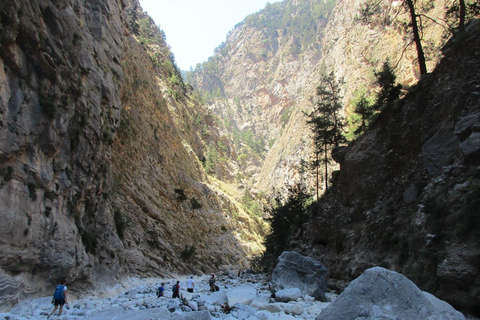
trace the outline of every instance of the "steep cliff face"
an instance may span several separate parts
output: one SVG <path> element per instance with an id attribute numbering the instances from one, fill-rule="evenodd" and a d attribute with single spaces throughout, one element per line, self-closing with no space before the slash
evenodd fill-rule
<path id="1" fill-rule="evenodd" d="M 480 183 L 478 169 L 480 162 L 478 132 L 480 105 L 480 77 L 475 70 L 480 58 L 480 30 L 478 21 L 473 21 L 467 33 L 455 38 L 445 47 L 445 57 L 439 67 L 411 89 L 405 99 L 384 109 L 369 131 L 346 148 L 339 159 L 341 167 L 332 189 L 320 202 L 317 214 L 308 225 L 298 248 L 307 252 L 326 263 L 334 280 L 331 284 L 341 289 L 349 281 L 361 274 L 368 266 L 381 265 L 403 273 L 424 289 L 451 303 L 458 308 L 478 314 L 480 298 L 478 293 L 480 250 L 480 228 L 478 196 Z"/>
<path id="2" fill-rule="evenodd" d="M 281 189 L 286 185 L 298 180 L 298 168 L 295 173 L 289 172 L 277 180 L 257 176 L 277 139 L 286 134 L 285 127 L 293 113 L 297 112 L 298 108 L 297 102 L 302 88 L 320 59 L 324 32 L 335 1 L 301 0 L 303 1 L 285 1 L 269 5 L 263 10 L 249 16 L 230 32 L 225 43 L 216 49 L 215 55 L 187 75 L 187 81 L 207 95 L 211 112 L 224 120 L 222 133 L 234 142 L 235 153 L 239 171 L 245 184 L 250 186 L 258 182 L 256 193 L 260 191 L 272 192 L 270 181 L 277 181 L 273 184 Z M 246 138 L 247 132 L 253 134 L 253 143 Z M 299 165 L 299 156 L 294 164 Z M 266 161 L 269 168 L 273 163 Z"/>
<path id="3" fill-rule="evenodd" d="M 118 84 L 123 76 L 121 65 L 124 42 L 123 12 L 124 2 L 90 2 L 82 6 L 79 2 L 7 1 L 0 10 L 2 30 L 0 62 L 1 76 L 1 163 L 3 175 L 0 192 L 2 224 L 0 228 L 2 252 L 0 259 L 3 297 L 7 304 L 16 300 L 20 294 L 26 296 L 43 291 L 43 284 L 58 281 L 61 276 L 67 276 L 69 281 L 78 280 L 87 286 L 105 274 L 111 279 L 124 274 L 122 244 L 113 228 L 103 228 L 97 240 L 91 237 L 90 224 L 113 225 L 113 221 L 105 194 L 107 170 L 111 147 L 105 133 L 114 132 L 120 120 L 121 103 Z M 95 241 L 99 242 L 96 256 L 89 254 Z M 111 24 L 109 28 L 105 27 L 107 19 Z"/>
<path id="4" fill-rule="evenodd" d="M 64 278 L 79 292 L 111 283 L 128 274 L 148 275 L 175 272 L 204 272 L 230 265 L 245 266 L 249 255 L 261 249 L 259 235 L 263 232 L 261 220 L 248 215 L 232 201 L 220 182 L 209 181 L 199 160 L 205 151 L 205 142 L 192 127 L 195 121 L 208 122 L 199 103 L 188 97 L 161 33 L 143 13 L 136 1 L 12 1 L 3 2 L 0 11 L 0 116 L 1 120 L 0 149 L 2 179 L 0 186 L 0 214 L 4 222 L 0 227 L 0 284 L 2 310 L 23 298 L 44 293 L 48 286 Z M 218 135 L 212 127 L 212 136 Z"/>

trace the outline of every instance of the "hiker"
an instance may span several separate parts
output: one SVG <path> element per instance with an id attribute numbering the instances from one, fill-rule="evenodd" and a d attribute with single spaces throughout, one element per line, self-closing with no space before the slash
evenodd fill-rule
<path id="1" fill-rule="evenodd" d="M 156 294 L 157 292 L 157 297 L 159 297 L 159 298 L 164 296 L 164 290 L 165 292 L 164 283 L 161 283 L 161 286 L 158 288 Z"/>
<path id="2" fill-rule="evenodd" d="M 187 282 L 187 290 L 189 293 L 193 293 L 195 284 L 194 286 L 193 276 L 190 276 L 190 277 Z"/>
<path id="3" fill-rule="evenodd" d="M 212 272 L 211 277 L 209 280 L 210 290 L 212 292 L 219 291 L 218 285 L 217 287 L 215 284 L 215 276 Z"/>
<path id="4" fill-rule="evenodd" d="M 48 315 L 47 319 L 55 313 L 58 307 L 59 306 L 60 306 L 58 316 L 61 316 L 63 309 L 63 305 L 67 303 L 67 286 L 65 285 L 66 281 L 62 279 L 61 284 L 60 284 L 56 286 L 53 297 L 52 302 L 55 306 L 51 313 Z"/>
<path id="5" fill-rule="evenodd" d="M 177 281 L 177 282 L 172 288 L 173 293 L 172 298 L 180 298 L 179 293 L 180 288 L 179 283 L 179 281 Z"/>

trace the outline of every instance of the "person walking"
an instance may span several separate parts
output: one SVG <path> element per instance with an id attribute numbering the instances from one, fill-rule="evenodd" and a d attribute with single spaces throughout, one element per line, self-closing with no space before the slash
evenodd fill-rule
<path id="1" fill-rule="evenodd" d="M 195 284 L 194 285 L 193 276 L 190 276 L 190 277 L 187 282 L 187 290 L 189 293 L 193 293 Z"/>
<path id="2" fill-rule="evenodd" d="M 177 281 L 177 282 L 173 287 L 172 289 L 173 293 L 172 298 L 180 298 L 179 292 L 180 288 L 179 281 Z"/>
<path id="3" fill-rule="evenodd" d="M 164 296 L 164 290 L 165 292 L 164 283 L 161 283 L 161 285 L 157 290 L 157 297 L 159 297 L 159 298 Z"/>
<path id="4" fill-rule="evenodd" d="M 212 272 L 211 276 L 210 280 L 209 278 L 210 291 L 213 292 L 219 291 L 218 287 L 215 284 L 216 278 L 215 280 L 215 276 Z"/>
<path id="5" fill-rule="evenodd" d="M 55 290 L 54 293 L 52 302 L 55 306 L 51 313 L 48 315 L 47 319 L 50 318 L 57 310 L 59 306 L 59 311 L 58 316 L 61 316 L 63 309 L 64 304 L 68 303 L 67 300 L 67 286 L 65 285 L 66 281 L 62 279 L 61 284 L 57 285 Z"/>

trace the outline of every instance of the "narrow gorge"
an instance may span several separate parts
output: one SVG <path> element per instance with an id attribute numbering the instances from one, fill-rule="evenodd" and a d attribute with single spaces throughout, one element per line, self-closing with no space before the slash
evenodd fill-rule
<path id="1" fill-rule="evenodd" d="M 311 195 L 308 218 L 288 239 L 288 248 L 323 262 L 330 269 L 329 289 L 339 292 L 368 268 L 381 266 L 404 274 L 421 288 L 452 304 L 457 310 L 480 315 L 480 207 L 479 200 L 480 129 L 480 25 L 474 1 L 469 1 L 467 30 L 453 33 L 447 29 L 458 22 L 446 17 L 447 9 L 456 9 L 457 0 L 417 1 L 428 74 L 419 74 L 416 48 L 410 36 L 408 11 L 403 10 L 402 1 L 386 1 L 367 22 L 360 20 L 366 1 L 326 0 L 286 0 L 272 4 L 240 21 L 208 60 L 185 72 L 178 69 L 164 33 L 142 9 L 139 0 L 4 0 L 0 6 L 0 218 L 0 310 L 7 310 L 22 300 L 49 294 L 53 285 L 63 279 L 82 293 L 114 285 L 130 276 L 150 277 L 195 274 L 244 269 L 265 250 L 264 238 L 271 230 L 267 220 L 275 199 L 287 199 L 289 188 L 302 183 Z M 317 186 L 311 166 L 313 134 L 306 116 L 313 108 L 321 75 L 332 72 L 341 85 L 342 114 L 350 125 L 347 142 L 335 150 L 331 167 L 333 174 Z M 401 98 L 380 108 L 364 134 L 354 136 L 354 109 L 361 93 L 373 97 L 380 91 L 375 77 L 387 60 L 393 65 L 398 84 L 402 85 Z M 312 197 L 319 187 L 321 199 Z"/>

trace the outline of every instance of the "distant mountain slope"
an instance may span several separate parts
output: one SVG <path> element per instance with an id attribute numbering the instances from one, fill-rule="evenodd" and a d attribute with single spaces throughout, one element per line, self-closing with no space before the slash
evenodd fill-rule
<path id="1" fill-rule="evenodd" d="M 222 134 L 234 141 L 236 156 L 233 160 L 239 163 L 238 171 L 244 184 L 251 185 L 257 180 L 256 176 L 264 162 L 265 157 L 282 133 L 285 125 L 296 108 L 300 90 L 321 58 L 322 40 L 327 23 L 336 1 L 310 0 L 296 0 L 269 4 L 260 12 L 250 15 L 230 32 L 225 43 L 216 49 L 215 55 L 186 75 L 186 81 L 200 91 L 213 114 L 221 118 Z"/>

